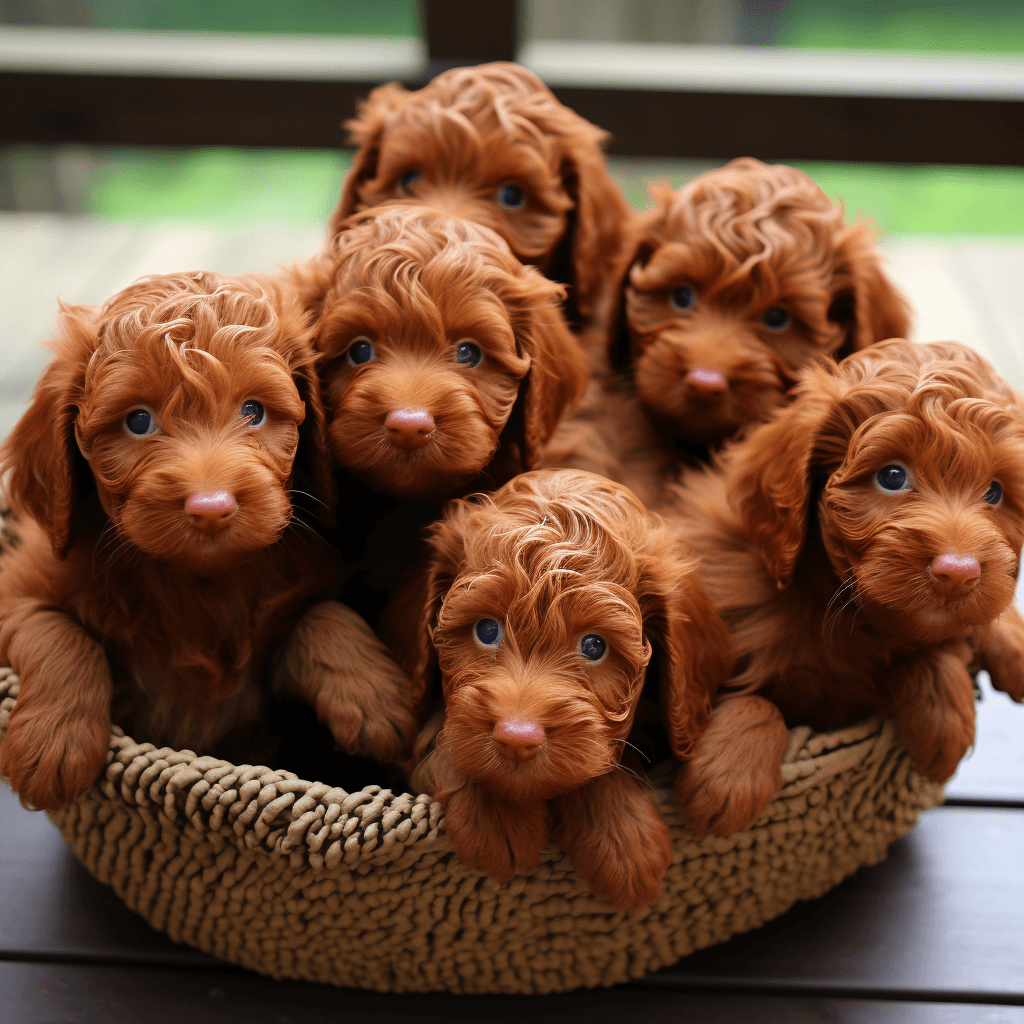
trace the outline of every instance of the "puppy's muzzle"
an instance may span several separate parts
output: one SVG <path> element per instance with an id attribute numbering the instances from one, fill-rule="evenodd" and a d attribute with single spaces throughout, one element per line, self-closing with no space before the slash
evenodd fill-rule
<path id="1" fill-rule="evenodd" d="M 546 732 L 538 722 L 509 719 L 499 722 L 493 728 L 492 735 L 500 753 L 512 760 L 519 761 L 531 760 L 536 756 L 546 739 Z"/>
<path id="2" fill-rule="evenodd" d="M 437 426 L 429 410 L 425 408 L 407 408 L 391 409 L 385 420 L 385 427 L 392 442 L 398 447 L 410 451 L 427 445 Z"/>
<path id="3" fill-rule="evenodd" d="M 228 526 L 238 507 L 237 499 L 231 493 L 224 491 L 198 492 L 191 494 L 185 502 L 184 509 L 190 516 L 194 525 L 202 531 L 210 535 L 216 534 Z"/>
<path id="4" fill-rule="evenodd" d="M 685 375 L 684 382 L 689 396 L 700 401 L 714 401 L 723 398 L 728 389 L 728 382 L 724 375 L 718 370 L 702 366 L 695 366 Z"/>
<path id="5" fill-rule="evenodd" d="M 981 577 L 981 566 L 974 556 L 964 556 L 953 553 L 946 553 L 933 558 L 929 566 L 932 578 L 940 591 L 951 596 L 958 596 L 968 593 L 975 588 Z"/>

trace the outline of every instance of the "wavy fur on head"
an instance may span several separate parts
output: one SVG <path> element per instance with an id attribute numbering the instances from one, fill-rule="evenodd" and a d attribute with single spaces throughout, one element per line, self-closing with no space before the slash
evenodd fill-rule
<path id="1" fill-rule="evenodd" d="M 1011 608 L 1024 538 L 1024 421 L 1018 397 L 980 356 L 957 343 L 914 344 L 895 338 L 853 355 L 837 365 L 821 364 L 806 371 L 789 407 L 723 454 L 716 466 L 673 489 L 673 511 L 690 546 L 700 554 L 702 580 L 730 628 L 737 658 L 733 676 L 678 790 L 683 812 L 694 828 L 725 833 L 750 825 L 781 785 L 780 761 L 788 740 L 784 721 L 835 728 L 877 711 L 893 715 L 921 773 L 937 782 L 949 779 L 974 737 L 973 687 L 967 668 L 976 649 L 998 686 L 1024 698 L 1024 683 L 1012 673 L 1024 654 L 1019 618 Z M 900 490 L 885 490 L 877 476 L 885 466 L 901 466 L 908 484 Z M 949 577 L 941 560 L 975 560 L 976 576 Z M 730 730 L 713 726 L 719 713 L 734 722 Z"/>
<path id="2" fill-rule="evenodd" d="M 674 753 L 687 757 L 705 725 L 710 701 L 730 664 L 726 634 L 694 576 L 693 564 L 680 547 L 676 535 L 623 487 L 587 473 L 542 471 L 521 475 L 494 494 L 452 503 L 432 533 L 428 571 L 392 609 L 386 636 L 420 693 L 428 690 L 436 662 L 440 666 L 446 718 L 433 758 L 440 765 L 448 831 L 459 856 L 473 867 L 503 879 L 535 865 L 553 819 L 555 835 L 595 894 L 619 907 L 637 909 L 655 898 L 671 852 L 667 830 L 652 802 L 618 769 L 653 649 L 659 673 L 662 715 Z M 518 758 L 501 736 L 504 729 L 530 729 L 538 741 L 528 758 Z M 500 642 L 486 648 L 475 635 L 476 623 L 489 618 L 502 625 Z M 596 662 L 581 653 L 581 639 L 593 633 L 605 640 L 607 652 Z M 610 805 L 623 801 L 631 805 L 617 821 Z M 475 821 L 480 802 L 488 805 L 486 826 Z M 531 822 L 528 837 L 515 838 L 523 822 Z"/>
<path id="3" fill-rule="evenodd" d="M 64 306 L 51 363 L 37 385 L 31 405 L 4 444 L 2 458 L 21 541 L 0 560 L 0 659 L 21 677 L 19 700 L 0 751 L 0 772 L 23 798 L 40 807 L 55 808 L 87 788 L 102 768 L 109 738 L 114 682 L 125 684 L 123 722 L 139 739 L 209 750 L 234 726 L 250 723 L 258 712 L 260 665 L 267 646 L 301 602 L 336 578 L 329 553 L 297 519 L 303 500 L 328 515 L 332 501 L 314 354 L 302 307 L 257 280 L 198 273 L 145 278 L 97 309 Z M 142 437 L 129 432 L 125 415 L 141 408 L 148 412 L 156 429 Z M 197 495 L 232 503 L 212 516 L 186 507 Z M 245 402 L 262 403 L 261 417 L 241 413 Z"/>
<path id="4" fill-rule="evenodd" d="M 447 71 L 413 93 L 394 83 L 375 89 L 348 123 L 350 142 L 358 148 L 331 223 L 331 234 L 337 233 L 346 217 L 361 209 L 397 199 L 433 205 L 491 228 L 505 239 L 519 260 L 538 266 L 548 277 L 570 286 L 566 316 L 576 325 L 605 328 L 610 306 L 609 284 L 634 215 L 606 168 L 602 150 L 608 135 L 560 103 L 533 73 L 512 63 L 495 63 Z M 501 205 L 499 191 L 510 184 L 522 189 L 523 201 L 517 206 Z"/>
<path id="5" fill-rule="evenodd" d="M 867 224 L 845 225 L 843 214 L 809 176 L 794 168 L 743 158 L 700 176 L 675 193 L 666 185 L 652 188 L 657 208 L 645 217 L 639 232 L 638 252 L 625 289 L 628 348 L 614 355 L 632 366 L 639 400 L 672 437 L 712 444 L 749 424 L 763 421 L 782 400 L 801 368 L 825 356 L 842 356 L 889 337 L 905 337 L 909 328 L 908 305 L 882 273 L 872 230 Z M 719 375 L 722 384 L 711 384 L 704 370 Z M 679 288 L 688 288 L 693 295 L 680 295 Z"/>
<path id="6" fill-rule="evenodd" d="M 292 271 L 292 277 L 316 319 L 315 338 L 330 421 L 329 442 L 336 465 L 356 475 L 375 491 L 401 498 L 449 498 L 486 471 L 495 484 L 533 465 L 538 449 L 550 437 L 565 406 L 578 396 L 586 377 L 586 359 L 557 309 L 563 290 L 514 258 L 499 237 L 485 227 L 429 209 L 391 206 L 352 217 L 321 257 Z M 432 417 L 432 428 L 421 444 L 407 448 L 387 424 L 390 412 L 405 408 L 422 409 Z M 371 345 L 372 357 L 356 365 L 352 356 L 354 343 Z M 474 345 L 478 353 L 470 362 L 458 362 L 459 345 Z"/>

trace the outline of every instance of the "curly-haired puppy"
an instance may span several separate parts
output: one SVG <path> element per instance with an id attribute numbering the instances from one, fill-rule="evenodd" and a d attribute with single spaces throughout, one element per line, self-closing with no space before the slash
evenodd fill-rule
<path id="1" fill-rule="evenodd" d="M 26 802 L 53 809 L 83 792 L 103 769 L 116 684 L 120 723 L 140 739 L 209 751 L 233 729 L 251 725 L 260 713 L 262 664 L 270 646 L 314 595 L 336 586 L 340 571 L 330 552 L 298 518 L 305 497 L 324 510 L 333 504 L 315 359 L 303 308 L 256 281 L 199 273 L 147 278 L 114 297 L 103 308 L 65 307 L 51 362 L 38 384 L 31 404 L 2 449 L 20 540 L 0 560 L 0 661 L 14 667 L 22 680 L 18 701 L 0 750 L 0 772 Z M 332 710 L 338 695 L 325 685 L 306 694 L 342 742 L 362 725 Z M 401 753 L 392 729 L 386 726 L 391 753 Z"/>
<path id="2" fill-rule="evenodd" d="M 676 783 L 680 809 L 694 830 L 726 834 L 750 825 L 781 787 L 780 762 L 789 740 L 786 723 L 835 728 L 877 712 L 892 715 L 919 771 L 934 782 L 948 779 L 974 740 L 974 697 L 969 665 L 976 659 L 1015 700 L 1024 698 L 1024 624 L 1012 606 L 1024 536 L 1024 420 L 1017 396 L 979 355 L 956 343 L 913 344 L 896 338 L 834 363 L 808 369 L 790 406 L 726 452 L 717 465 L 674 488 L 672 498 L 684 537 L 700 559 L 702 580 L 730 629 L 737 661 L 709 725 Z"/>
<path id="3" fill-rule="evenodd" d="M 566 311 L 569 321 L 580 328 L 607 330 L 607 318 L 613 307 L 611 284 L 634 214 L 606 169 L 602 149 L 608 135 L 560 103 L 535 75 L 513 63 L 495 63 L 447 71 L 413 93 L 394 83 L 375 89 L 348 125 L 351 143 L 358 147 L 331 225 L 332 234 L 352 212 L 396 199 L 429 204 L 490 227 L 504 238 L 518 259 L 539 268 L 550 278 L 570 286 Z"/>
<path id="4" fill-rule="evenodd" d="M 328 439 L 343 496 L 338 515 L 341 543 L 352 542 L 374 574 L 387 576 L 382 567 L 400 560 L 397 552 L 418 538 L 420 528 L 438 517 L 444 500 L 469 491 L 492 489 L 533 464 L 567 404 L 577 397 L 586 381 L 587 359 L 561 317 L 558 304 L 563 289 L 514 258 L 503 241 L 488 228 L 423 207 L 391 206 L 356 215 L 319 258 L 292 271 L 292 279 L 315 318 L 315 339 L 328 421 Z"/>
<path id="5" fill-rule="evenodd" d="M 534 867 L 551 834 L 597 897 L 622 910 L 636 911 L 656 899 L 671 856 L 670 834 L 652 798 L 619 766 L 653 651 L 659 674 L 662 717 L 673 753 L 686 758 L 704 728 L 710 701 L 731 665 L 728 638 L 673 530 L 647 511 L 626 488 L 590 474 L 570 471 L 539 471 L 521 475 L 493 494 L 451 503 L 431 534 L 431 558 L 424 576 L 389 608 L 385 636 L 420 693 L 426 693 L 439 664 L 446 716 L 432 755 L 431 774 L 446 811 L 446 829 L 458 856 L 468 865 L 502 881 Z"/>
<path id="6" fill-rule="evenodd" d="M 642 217 L 636 235 L 636 249 L 623 286 L 624 311 L 620 316 L 621 328 L 609 350 L 609 376 L 593 385 L 577 414 L 555 435 L 545 464 L 609 471 L 644 497 L 659 494 L 662 482 L 681 461 L 765 419 L 783 402 L 802 367 L 828 356 L 840 357 L 884 339 L 908 334 L 908 305 L 883 273 L 868 224 L 845 225 L 843 210 L 835 206 L 809 176 L 794 168 L 743 157 L 695 179 L 676 192 L 666 185 L 652 187 L 656 208 Z"/>

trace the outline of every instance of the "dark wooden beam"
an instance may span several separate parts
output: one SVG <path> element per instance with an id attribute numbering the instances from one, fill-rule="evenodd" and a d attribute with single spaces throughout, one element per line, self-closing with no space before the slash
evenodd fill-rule
<path id="1" fill-rule="evenodd" d="M 750 153 L 767 159 L 838 160 L 1024 166 L 1024 101 L 643 91 L 620 88 L 569 87 L 554 90 L 562 101 L 614 134 L 612 154 L 638 156 L 721 158 Z M 20 142 L 190 146 L 208 145 L 334 148 L 343 144 L 340 124 L 375 84 L 367 81 L 294 81 L 72 74 L 11 71 L 0 73 L 0 143 Z M 406 82 L 414 88 L 424 79 Z"/>
<path id="2" fill-rule="evenodd" d="M 557 87 L 553 90 L 561 101 L 614 135 L 611 152 L 619 155 L 700 158 L 729 158 L 739 155 L 754 155 L 767 159 L 1004 165 L 1024 166 L 1024 102 L 1012 100 L 972 100 L 928 98 L 648 91 L 612 88 Z"/>
<path id="3" fill-rule="evenodd" d="M 422 9 L 424 36 L 428 50 L 428 59 L 432 73 L 450 67 L 501 60 L 513 61 L 518 50 L 519 14 L 517 0 L 423 0 Z"/>

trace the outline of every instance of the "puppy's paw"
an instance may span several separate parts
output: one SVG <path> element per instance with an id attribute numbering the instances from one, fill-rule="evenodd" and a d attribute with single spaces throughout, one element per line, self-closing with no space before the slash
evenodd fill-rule
<path id="1" fill-rule="evenodd" d="M 913 759 L 918 770 L 929 781 L 941 783 L 951 778 L 960 762 L 973 744 L 975 735 L 975 709 L 973 681 L 967 669 L 971 656 L 965 645 L 934 648 L 927 656 L 911 659 L 899 667 L 895 681 L 899 686 L 892 710 L 898 726 L 902 742 Z"/>
<path id="2" fill-rule="evenodd" d="M 613 771 L 582 788 L 552 802 L 556 823 L 555 837 L 578 873 L 596 897 L 618 910 L 634 914 L 655 901 L 660 894 L 664 875 L 672 860 L 671 834 L 653 799 L 622 771 Z"/>
<path id="3" fill-rule="evenodd" d="M 468 782 L 449 794 L 445 801 L 445 827 L 458 859 L 468 867 L 503 882 L 511 880 L 517 872 L 530 874 L 536 869 L 540 854 L 549 839 L 550 825 L 546 803 L 513 805 L 500 802 L 476 784 Z"/>
<path id="4" fill-rule="evenodd" d="M 998 619 L 990 636 L 980 652 L 980 664 L 988 671 L 995 689 L 1005 692 L 1016 702 L 1024 702 L 1024 621 L 1016 607 L 1011 605 Z"/>
<path id="5" fill-rule="evenodd" d="M 309 609 L 298 621 L 282 652 L 273 678 L 278 691 L 300 693 L 315 708 L 318 717 L 331 731 L 337 743 L 349 753 L 373 756 L 385 762 L 400 762 L 409 754 L 418 726 L 412 685 L 385 645 L 376 636 L 365 621 L 351 609 L 336 601 L 324 601 Z"/>
<path id="6" fill-rule="evenodd" d="M 691 762 L 684 764 L 678 769 L 675 782 L 675 804 L 685 824 L 699 838 L 709 833 L 723 837 L 751 828 L 778 794 L 782 784 L 781 772 L 777 767 L 774 774 L 757 777 L 730 778 L 711 767 Z"/>
<path id="7" fill-rule="evenodd" d="M 675 804 L 686 825 L 699 837 L 709 833 L 723 837 L 750 828 L 779 793 L 783 783 L 781 771 L 782 759 L 789 742 L 789 733 L 781 714 L 772 703 L 758 696 L 744 696 L 725 701 L 713 710 L 707 729 L 695 745 L 691 755 L 678 769 L 675 781 Z"/>
<path id="8" fill-rule="evenodd" d="M 73 719 L 51 718 L 30 712 L 22 715 L 16 707 L 0 748 L 0 777 L 7 778 L 12 788 L 25 803 L 44 810 L 56 810 L 88 790 L 104 769 L 111 731 L 109 717 L 93 720 L 83 717 Z"/>

